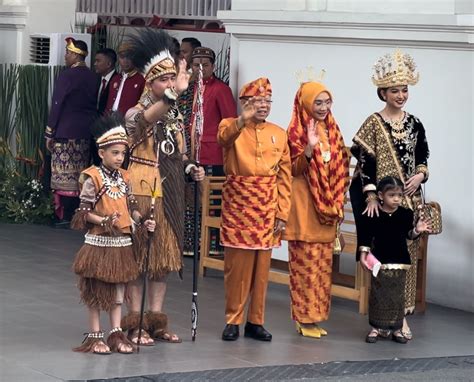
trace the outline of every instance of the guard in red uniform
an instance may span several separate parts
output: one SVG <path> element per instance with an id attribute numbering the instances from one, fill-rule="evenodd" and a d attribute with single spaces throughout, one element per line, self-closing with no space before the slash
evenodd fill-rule
<path id="1" fill-rule="evenodd" d="M 128 110 L 136 105 L 142 94 L 145 86 L 145 80 L 142 74 L 139 73 L 134 66 L 129 56 L 127 43 L 123 43 L 118 50 L 119 64 L 123 74 L 117 74 L 113 76 L 110 82 L 109 91 L 105 113 L 109 114 L 113 111 L 118 111 L 124 116 Z"/>

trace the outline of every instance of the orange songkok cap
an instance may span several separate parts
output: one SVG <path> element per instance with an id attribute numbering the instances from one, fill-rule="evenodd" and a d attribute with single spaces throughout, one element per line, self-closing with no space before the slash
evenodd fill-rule
<path id="1" fill-rule="evenodd" d="M 243 85 L 239 94 L 239 98 L 254 97 L 263 97 L 272 96 L 272 88 L 269 79 L 265 77 L 262 77 Z"/>
<path id="2" fill-rule="evenodd" d="M 74 53 L 87 57 L 88 53 L 88 52 L 81 49 L 75 46 L 75 39 L 71 37 L 69 37 L 65 39 L 66 43 L 66 49 Z"/>

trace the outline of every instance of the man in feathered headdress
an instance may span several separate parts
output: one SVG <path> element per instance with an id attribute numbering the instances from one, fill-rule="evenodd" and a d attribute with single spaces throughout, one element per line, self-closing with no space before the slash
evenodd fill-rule
<path id="1" fill-rule="evenodd" d="M 134 65 L 143 75 L 146 82 L 144 91 L 137 105 L 126 113 L 126 127 L 130 142 L 130 162 L 131 186 L 138 204 L 138 209 L 143 216 L 150 216 L 151 206 L 151 192 L 156 198 L 153 211 L 153 218 L 156 222 L 157 227 L 147 247 L 146 231 L 141 227 L 137 229 L 134 238 L 135 254 L 142 276 L 148 278 L 148 311 L 145 317 L 144 327 L 148 333 L 141 333 L 140 340 L 141 345 L 153 345 L 153 339 L 170 342 L 182 342 L 178 336 L 169 332 L 167 326 L 167 316 L 162 311 L 168 273 L 182 270 L 183 235 L 184 231 L 184 195 L 185 175 L 189 174 L 195 181 L 201 181 L 204 177 L 204 170 L 198 167 L 184 156 L 185 148 L 182 121 L 176 102 L 177 96 L 187 88 L 189 80 L 185 60 L 180 61 L 178 70 L 170 52 L 173 47 L 172 39 L 166 32 L 144 28 L 137 36 L 130 36 L 129 55 Z M 129 336 L 133 342 L 138 342 L 139 313 L 141 302 L 143 279 L 129 284 L 130 299 L 129 312 L 122 322 L 122 327 L 129 330 Z"/>

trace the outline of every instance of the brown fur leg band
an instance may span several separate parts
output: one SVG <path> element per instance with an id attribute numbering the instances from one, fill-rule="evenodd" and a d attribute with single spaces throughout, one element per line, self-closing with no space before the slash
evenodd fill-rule
<path id="1" fill-rule="evenodd" d="M 124 354 L 134 353 L 132 352 L 136 350 L 136 347 L 134 343 L 127 338 L 120 328 L 114 328 L 112 333 L 111 333 L 107 339 L 107 344 L 113 352 L 116 352 Z M 132 351 L 127 352 L 123 351 L 120 351 L 119 346 L 123 344 L 124 345 L 128 345 L 132 347 Z"/>
<path id="2" fill-rule="evenodd" d="M 168 319 L 166 314 L 161 312 L 155 312 L 149 311 L 145 314 L 147 314 L 147 319 L 148 329 L 152 337 L 158 337 L 168 330 Z"/>

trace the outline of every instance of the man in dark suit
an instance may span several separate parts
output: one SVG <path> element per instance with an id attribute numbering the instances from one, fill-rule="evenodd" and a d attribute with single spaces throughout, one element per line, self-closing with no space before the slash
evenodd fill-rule
<path id="1" fill-rule="evenodd" d="M 109 94 L 110 82 L 111 79 L 116 72 L 115 69 L 117 59 L 117 55 L 115 51 L 109 48 L 105 48 L 97 51 L 95 58 L 94 67 L 95 71 L 100 77 L 100 85 L 97 100 L 97 108 L 100 115 L 103 115 L 106 107 L 108 95 Z"/>
<path id="2" fill-rule="evenodd" d="M 116 68 L 117 54 L 113 49 L 108 48 L 104 48 L 97 51 L 95 56 L 94 67 L 95 71 L 99 76 L 99 89 L 97 95 L 97 111 L 100 116 L 104 115 L 107 103 L 111 80 L 116 73 L 115 66 Z M 91 157 L 94 165 L 99 165 L 101 162 L 95 140 L 91 138 Z"/>
<path id="3" fill-rule="evenodd" d="M 56 81 L 52 99 L 51 108 L 45 133 L 46 146 L 51 153 L 51 188 L 54 194 L 55 210 L 59 226 L 66 226 L 71 219 L 74 211 L 79 206 L 79 176 L 82 170 L 88 167 L 90 162 L 90 128 L 97 117 L 96 100 L 99 85 L 96 74 L 86 66 L 85 59 L 88 54 L 88 47 L 84 41 L 67 38 L 65 57 L 67 69 L 63 70 Z"/>

